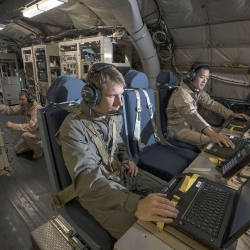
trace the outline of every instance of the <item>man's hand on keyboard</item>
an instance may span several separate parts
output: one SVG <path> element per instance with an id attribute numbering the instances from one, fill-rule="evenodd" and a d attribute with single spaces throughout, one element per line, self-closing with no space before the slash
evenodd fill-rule
<path id="1" fill-rule="evenodd" d="M 221 147 L 229 147 L 234 148 L 235 146 L 231 140 L 230 139 L 230 138 L 222 134 L 219 134 L 212 130 L 211 127 L 208 127 L 203 130 L 203 133 L 209 137 L 210 137 L 211 141 L 218 144 Z"/>
<path id="2" fill-rule="evenodd" d="M 232 114 L 231 114 L 230 118 L 237 118 L 245 120 L 250 121 L 250 117 L 247 115 L 243 113 L 234 113 Z"/>

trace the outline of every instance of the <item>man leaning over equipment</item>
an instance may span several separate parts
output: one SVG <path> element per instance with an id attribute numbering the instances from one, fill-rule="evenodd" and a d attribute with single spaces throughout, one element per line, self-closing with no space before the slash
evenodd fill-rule
<path id="1" fill-rule="evenodd" d="M 93 65 L 92 69 L 88 72 L 87 81 L 88 85 L 84 86 L 82 93 L 83 100 L 80 105 L 75 107 L 72 111 L 65 119 L 56 136 L 56 138 L 61 147 L 66 166 L 71 176 L 78 199 L 81 205 L 91 213 L 97 221 L 117 239 L 118 239 L 134 224 L 137 218 L 147 221 L 158 221 L 166 223 L 172 223 L 172 218 L 176 218 L 178 211 L 171 202 L 167 199 L 165 194 L 159 193 L 166 184 L 166 182 L 144 171 L 138 169 L 134 162 L 129 159 L 121 135 L 123 120 L 121 115 L 119 115 L 119 108 L 122 106 L 121 97 L 124 91 L 125 84 L 123 76 L 116 70 L 114 65 L 99 63 Z"/>
<path id="2" fill-rule="evenodd" d="M 234 145 L 228 137 L 224 135 L 216 133 L 197 111 L 197 105 L 200 104 L 205 108 L 214 112 L 227 119 L 230 118 L 241 118 L 249 121 L 250 117 L 243 113 L 235 113 L 212 99 L 210 97 L 203 89 L 209 79 L 210 69 L 209 65 L 205 63 L 195 63 L 188 72 L 186 77 L 172 94 L 169 100 L 166 110 L 166 114 L 168 122 L 167 126 L 168 136 L 177 140 L 197 146 L 202 149 L 212 141 L 218 144 L 219 146 L 234 147 Z"/>
<path id="3" fill-rule="evenodd" d="M 9 121 L 6 123 L 6 127 L 10 129 L 15 130 L 22 131 L 22 137 L 17 143 L 14 147 L 15 154 L 21 154 L 33 150 L 34 152 L 32 159 L 36 160 L 42 157 L 43 153 L 43 149 L 41 140 L 39 132 L 37 117 L 37 109 L 41 108 L 34 99 L 30 91 L 25 89 L 22 89 L 19 94 L 20 105 L 12 106 L 7 106 L 0 103 L 0 113 L 4 115 L 12 115 L 10 116 L 18 115 L 22 115 L 25 121 L 23 124 L 13 123 Z"/>

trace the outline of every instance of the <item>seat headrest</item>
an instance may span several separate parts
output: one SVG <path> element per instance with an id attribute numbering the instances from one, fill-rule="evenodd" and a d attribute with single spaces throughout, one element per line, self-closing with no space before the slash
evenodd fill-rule
<path id="1" fill-rule="evenodd" d="M 76 100 L 82 98 L 81 93 L 82 89 L 85 84 L 83 81 L 73 76 L 69 75 L 61 75 L 52 83 L 47 92 L 46 97 L 50 102 L 57 103 Z"/>
<path id="2" fill-rule="evenodd" d="M 157 81 L 157 85 L 160 86 L 164 85 L 165 84 L 171 84 L 175 83 L 175 80 L 173 72 L 165 70 L 161 70 L 158 75 L 156 79 Z"/>
<path id="3" fill-rule="evenodd" d="M 141 88 L 148 88 L 148 79 L 145 73 L 137 71 L 138 70 L 130 70 L 124 77 L 127 87 L 125 88 L 136 88 L 134 89 Z"/>
<path id="4" fill-rule="evenodd" d="M 128 66 L 117 66 L 116 69 L 124 76 L 127 74 L 130 69 L 130 67 Z"/>

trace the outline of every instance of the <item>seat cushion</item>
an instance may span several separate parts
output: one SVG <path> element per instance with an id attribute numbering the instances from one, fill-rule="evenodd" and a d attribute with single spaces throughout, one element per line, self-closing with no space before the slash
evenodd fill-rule
<path id="1" fill-rule="evenodd" d="M 184 149 L 179 148 L 166 145 L 160 145 L 156 144 L 146 149 L 139 153 L 140 162 L 139 162 L 138 166 L 142 169 L 149 172 L 154 175 L 166 181 L 170 181 L 175 174 L 183 172 L 189 165 L 197 156 L 197 153 L 193 152 L 192 150 Z"/>
<path id="2" fill-rule="evenodd" d="M 180 148 L 187 149 L 191 150 L 198 154 L 202 151 L 197 147 L 197 146 L 186 143 L 179 141 L 176 140 L 172 138 L 168 138 L 167 141 L 171 144 L 175 146 Z"/>

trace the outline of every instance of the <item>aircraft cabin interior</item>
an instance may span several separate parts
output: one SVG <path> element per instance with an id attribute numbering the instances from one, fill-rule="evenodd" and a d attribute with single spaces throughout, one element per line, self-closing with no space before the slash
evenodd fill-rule
<path id="1" fill-rule="evenodd" d="M 154 249 L 181 250 L 250 250 L 250 34 L 250 1 L 244 0 L 24 0 L 0 0 L 0 222 L 0 250 L 113 250 L 150 250 Z"/>

